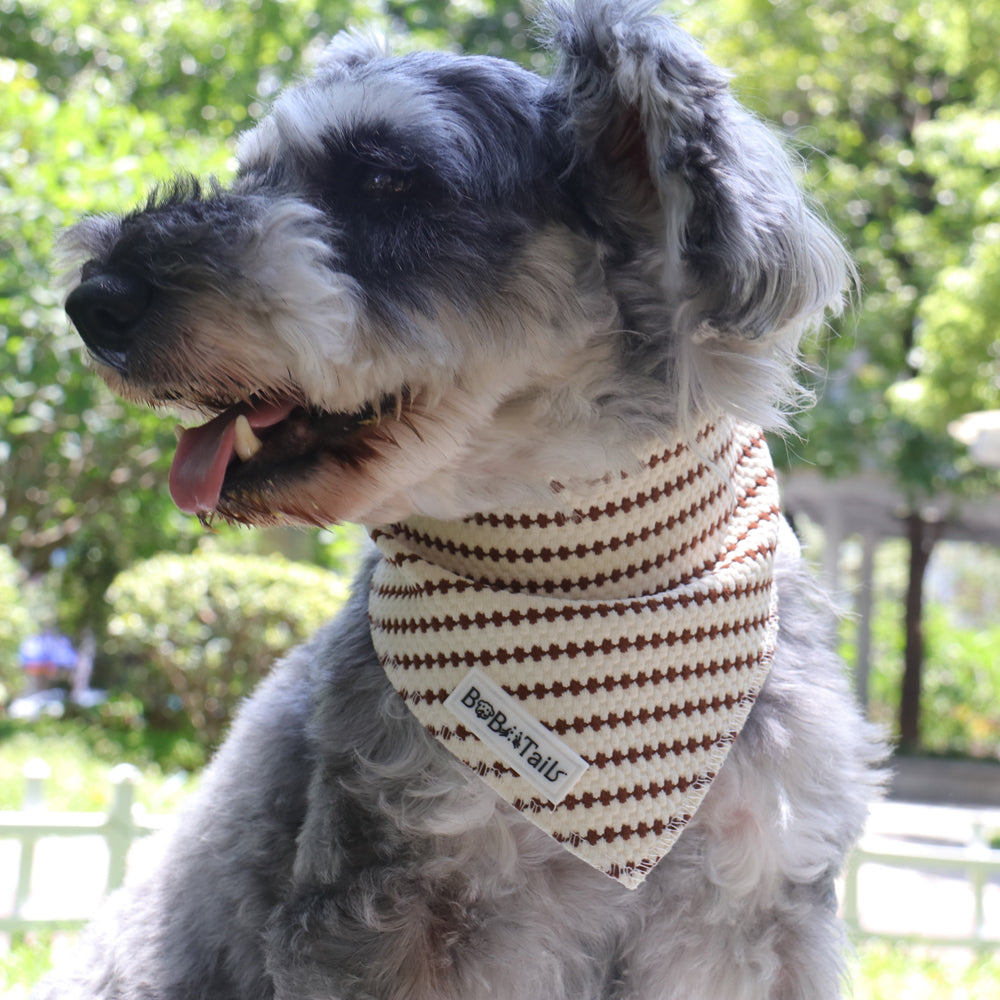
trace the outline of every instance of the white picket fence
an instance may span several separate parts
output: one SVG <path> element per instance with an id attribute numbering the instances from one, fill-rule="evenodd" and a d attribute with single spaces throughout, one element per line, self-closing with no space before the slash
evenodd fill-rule
<path id="1" fill-rule="evenodd" d="M 984 951 L 1000 948 L 1000 851 L 989 844 L 1000 832 L 1000 809 L 955 808 L 884 802 L 875 806 L 866 832 L 850 858 L 843 877 L 840 896 L 844 919 L 856 937 L 871 937 L 930 946 L 959 946 Z"/>
<path id="2" fill-rule="evenodd" d="M 50 912 L 39 912 L 32 899 L 32 889 L 36 868 L 36 850 L 42 841 L 73 839 L 83 837 L 103 839 L 107 850 L 107 868 L 100 896 L 118 887 L 124 880 L 129 851 L 136 840 L 163 827 L 165 818 L 142 816 L 134 804 L 135 787 L 139 777 L 139 770 L 128 764 L 121 764 L 111 769 L 109 805 L 107 813 L 54 812 L 45 808 L 45 785 L 50 776 L 50 769 L 42 760 L 30 761 L 24 770 L 25 783 L 22 810 L 15 812 L 0 812 L 0 844 L 12 840 L 18 842 L 17 871 L 13 884 L 13 899 L 5 913 L 4 901 L 0 899 L 0 933 L 18 934 L 30 930 L 71 930 L 86 924 L 87 915 L 67 916 L 58 902 Z M 73 866 L 65 866 L 70 879 L 73 873 Z"/>
<path id="3" fill-rule="evenodd" d="M 1000 850 L 988 846 L 987 832 L 1000 830 L 1000 812 L 964 810 L 956 824 L 955 811 L 884 803 L 848 864 L 841 886 L 842 911 L 850 929 L 859 937 L 879 937 L 937 945 L 970 947 L 980 950 L 1000 948 Z M 0 812 L 0 842 L 19 842 L 16 876 L 2 880 L 13 887 L 13 903 L 0 899 L 0 934 L 19 934 L 32 930 L 72 930 L 85 924 L 88 915 L 66 915 L 57 901 L 40 908 L 32 893 L 39 843 L 67 838 L 102 837 L 107 847 L 106 877 L 96 896 L 118 887 L 124 879 L 129 851 L 138 839 L 163 827 L 165 818 L 143 816 L 133 803 L 138 771 L 126 764 L 111 770 L 109 805 L 107 813 L 58 813 L 45 808 L 45 785 L 50 770 L 39 760 L 26 767 L 23 808 L 16 812 Z M 910 909 L 922 907 L 936 913 L 945 932 L 912 928 Z M 900 870 L 910 872 L 909 889 L 901 893 L 885 873 Z M 956 920 L 952 905 L 959 897 L 972 908 L 968 920 Z M 877 926 L 880 914 L 893 916 L 904 921 L 896 926 Z"/>

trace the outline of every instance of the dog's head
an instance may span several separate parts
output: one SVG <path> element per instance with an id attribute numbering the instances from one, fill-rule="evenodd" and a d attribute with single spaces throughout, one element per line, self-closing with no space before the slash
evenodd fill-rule
<path id="1" fill-rule="evenodd" d="M 557 66 L 548 80 L 500 60 L 426 52 L 392 57 L 378 44 L 348 35 L 334 40 L 312 78 L 287 91 L 239 147 L 239 171 L 228 189 L 181 179 L 129 215 L 88 219 L 72 229 L 66 244 L 84 263 L 66 307 L 106 381 L 125 396 L 155 405 L 173 404 L 212 419 L 182 435 L 171 474 L 172 494 L 185 510 L 248 523 L 394 520 L 414 510 L 448 518 L 537 497 L 554 481 L 602 474 L 631 442 L 670 433 L 724 410 L 771 424 L 792 390 L 791 364 L 802 331 L 840 301 L 847 267 L 841 246 L 804 203 L 783 150 L 766 128 L 735 102 L 723 77 L 684 33 L 644 3 L 581 1 L 547 5 L 541 17 Z"/>

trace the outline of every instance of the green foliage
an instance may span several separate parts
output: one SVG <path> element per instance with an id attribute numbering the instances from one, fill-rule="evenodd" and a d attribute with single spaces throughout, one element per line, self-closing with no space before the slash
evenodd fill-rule
<path id="1" fill-rule="evenodd" d="M 924 625 L 928 650 L 923 691 L 922 747 L 932 752 L 994 757 L 1000 742 L 1000 709 L 995 695 L 1000 688 L 1000 665 L 995 654 L 1000 647 L 1000 625 L 961 628 L 955 625 L 948 610 L 940 605 L 933 605 L 926 616 Z"/>
<path id="2" fill-rule="evenodd" d="M 998 314 L 997 265 L 1000 146 L 1000 79 L 993 40 L 1000 7 L 996 0 L 938 5 L 912 0 L 889 4 L 879 0 L 730 0 L 695 6 L 684 20 L 707 40 L 710 52 L 733 70 L 740 97 L 771 120 L 784 125 L 804 156 L 807 181 L 856 256 L 861 286 L 859 307 L 839 325 L 839 335 L 819 339 L 808 361 L 822 376 L 815 382 L 822 403 L 796 421 L 801 436 L 783 457 L 786 463 L 803 462 L 835 475 L 866 468 L 891 472 L 912 496 L 940 490 L 975 488 L 982 472 L 973 468 L 947 436 L 947 423 L 959 414 L 999 404 L 1000 378 L 995 318 Z"/>
<path id="3" fill-rule="evenodd" d="M 22 685 L 22 675 L 18 655 L 19 645 L 38 627 L 23 596 L 25 574 L 6 546 L 0 546 L 0 646 L 0 705 L 11 695 L 17 692 Z"/>
<path id="4" fill-rule="evenodd" d="M 138 164 L 144 163 L 149 176 L 166 176 L 186 158 L 223 163 L 215 145 L 182 137 L 175 140 L 157 117 L 103 101 L 93 89 L 61 102 L 40 86 L 34 66 L 0 59 L 0 118 L 6 125 L 0 136 L 0 198 L 6 208 L 0 228 L 0 454 L 5 468 L 0 490 L 0 531 L 22 564 L 37 572 L 47 569 L 54 554 L 67 566 L 63 624 L 71 630 L 101 617 L 95 606 L 114 573 L 128 560 L 193 535 L 156 486 L 165 480 L 166 459 L 173 444 L 169 426 L 112 398 L 85 366 L 80 348 L 63 315 L 53 260 L 54 234 L 87 211 L 135 200 L 138 193 Z"/>
<path id="5" fill-rule="evenodd" d="M 481 53 L 511 59 L 541 70 L 547 62 L 546 55 L 538 51 L 532 36 L 532 27 L 520 3 L 515 0 L 481 0 L 475 3 L 459 4 L 446 0 L 421 0 L 420 4 L 402 0 L 386 0 L 385 8 L 396 29 L 405 32 L 414 45 L 434 48 L 449 47 L 457 51 Z"/>
<path id="6" fill-rule="evenodd" d="M 919 341 L 919 372 L 895 400 L 899 408 L 922 426 L 935 427 L 972 409 L 1000 409 L 1000 340 L 997 335 L 1000 315 L 1000 286 L 995 278 L 1000 271 L 1000 220 L 983 227 L 983 236 L 972 249 L 968 260 L 947 270 L 921 305 L 920 314 L 923 324 Z M 996 127 L 1000 134 L 1000 121 Z"/>
<path id="7" fill-rule="evenodd" d="M 377 4 L 347 0 L 327 4 L 312 0 L 249 0 L 239 3 L 216 0 L 160 0 L 156 3 L 138 5 L 120 0 L 78 0 L 57 4 L 41 0 L 5 0 L 0 6 L 5 18 L 0 53 L 32 65 L 42 88 L 60 99 L 72 98 L 82 85 L 108 103 L 153 111 L 178 134 L 190 129 L 200 134 L 207 127 L 223 138 L 261 114 L 264 104 L 295 69 L 303 53 L 346 22 L 377 13 Z"/>
<path id="8" fill-rule="evenodd" d="M 54 960 L 53 934 L 48 932 L 38 935 L 32 935 L 26 939 L 12 941 L 9 951 L 0 958 L 0 994 L 8 1000 L 28 1000 L 31 988 L 49 970 Z"/>
<path id="9" fill-rule="evenodd" d="M 447 45 L 446 24 L 460 43 L 483 49 L 499 44 L 507 54 L 523 53 L 526 32 L 514 3 L 390 5 L 388 12 L 374 0 L 253 0 L 238 4 L 209 0 L 174 0 L 137 6 L 125 0 L 0 0 L 0 203 L 0 464 L 0 533 L 19 562 L 36 574 L 56 565 L 60 626 L 73 634 L 86 625 L 102 631 L 104 592 L 115 575 L 133 561 L 161 551 L 190 552 L 200 535 L 200 526 L 174 509 L 164 486 L 174 443 L 171 421 L 114 399 L 84 364 L 84 352 L 63 315 L 55 235 L 86 214 L 135 206 L 153 184 L 179 172 L 226 177 L 231 170 L 233 137 L 262 115 L 281 86 L 306 69 L 328 37 L 345 26 L 375 21 L 388 28 L 415 28 L 426 45 Z M 325 562 L 331 547 L 321 544 L 316 553 Z"/>
<path id="10" fill-rule="evenodd" d="M 114 610 L 108 624 L 108 654 L 125 670 L 118 683 L 141 701 L 149 714 L 161 719 L 176 705 L 206 745 L 216 744 L 237 703 L 268 672 L 274 661 L 330 617 L 347 594 L 343 578 L 315 567 L 289 562 L 278 556 L 267 558 L 199 553 L 189 556 L 161 555 L 131 567 L 116 578 L 107 595 Z"/>
<path id="11" fill-rule="evenodd" d="M 998 580 L 1000 576 L 1000 554 L 976 552 L 975 547 L 938 543 L 928 574 L 928 596 L 924 619 L 925 660 L 923 667 L 923 706 L 920 747 L 930 753 L 994 757 L 1000 742 L 1000 710 L 995 693 L 1000 689 L 1000 661 L 995 654 L 1000 647 Z M 904 627 L 899 611 L 905 586 L 906 549 L 901 539 L 884 543 L 876 559 L 869 701 L 871 718 L 890 729 L 896 725 L 899 686 L 903 670 Z M 844 623 L 845 657 L 851 663 L 856 622 L 851 618 Z"/>
<path id="12" fill-rule="evenodd" d="M 920 749 L 937 754 L 995 757 L 1000 741 L 1000 709 L 995 693 L 1000 687 L 1000 666 L 995 653 L 1000 646 L 1000 626 L 964 627 L 955 624 L 945 607 L 933 603 L 926 610 L 924 628 L 926 655 L 923 670 L 921 731 Z M 902 673 L 903 631 L 896 604 L 882 603 L 874 625 L 873 669 L 870 680 L 870 711 L 874 719 L 889 727 L 896 725 L 899 686 Z"/>
<path id="13" fill-rule="evenodd" d="M 197 779 L 189 774 L 204 764 L 204 751 L 192 742 L 188 736 L 136 727 L 128 730 L 109 728 L 91 718 L 44 719 L 34 722 L 0 719 L 0 753 L 5 765 L 0 771 L 0 810 L 16 810 L 22 807 L 24 791 L 23 770 L 30 760 L 42 759 L 49 767 L 52 773 L 45 786 L 45 801 L 48 808 L 57 811 L 101 812 L 107 809 L 110 795 L 109 773 L 115 764 L 127 761 L 140 769 L 141 777 L 136 789 L 136 802 L 149 813 L 163 815 L 174 812 L 196 785 Z"/>
<path id="14" fill-rule="evenodd" d="M 68 4 L 0 0 L 0 201 L 0 464 L 0 533 L 20 562 L 34 573 L 61 566 L 54 580 L 60 591 L 60 626 L 71 632 L 104 621 L 103 593 L 115 574 L 134 560 L 162 550 L 185 551 L 194 546 L 201 527 L 175 510 L 165 492 L 166 473 L 173 448 L 172 422 L 114 399 L 84 364 L 84 352 L 63 314 L 55 234 L 88 213 L 127 208 L 139 201 L 153 184 L 179 171 L 225 175 L 230 171 L 232 134 L 263 113 L 267 101 L 309 55 L 309 41 L 319 34 L 320 7 L 331 28 L 368 5 L 344 3 L 337 8 L 303 0 L 256 0 L 242 5 L 178 0 L 138 7 L 122 0 L 73 0 Z"/>
<path id="15" fill-rule="evenodd" d="M 869 941 L 860 943 L 851 963 L 850 977 L 853 989 L 847 994 L 857 1000 L 887 1000 L 892 997 L 907 1000 L 993 1000 L 1000 980 L 1000 957 L 994 951 L 971 957 L 966 950 L 929 949 L 888 942 Z"/>

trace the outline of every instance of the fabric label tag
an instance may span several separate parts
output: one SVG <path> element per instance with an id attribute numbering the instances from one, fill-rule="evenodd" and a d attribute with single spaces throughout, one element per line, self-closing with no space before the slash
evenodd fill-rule
<path id="1" fill-rule="evenodd" d="M 495 752 L 499 759 L 513 769 L 550 803 L 559 804 L 588 768 L 589 764 L 529 713 L 521 704 L 479 668 L 472 668 L 445 701 L 445 707 L 468 729 Z"/>

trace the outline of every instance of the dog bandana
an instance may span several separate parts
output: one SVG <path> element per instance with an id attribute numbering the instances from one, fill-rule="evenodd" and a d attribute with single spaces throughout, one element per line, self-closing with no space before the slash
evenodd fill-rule
<path id="1" fill-rule="evenodd" d="M 523 814 L 575 855 L 634 889 L 679 837 L 719 771 L 768 673 L 778 630 L 773 561 L 782 519 L 772 463 L 761 430 L 726 419 L 704 428 L 691 448 L 680 441 L 651 448 L 639 472 L 613 474 L 572 495 L 560 486 L 551 509 L 480 514 L 452 523 L 418 517 L 370 531 L 383 555 L 373 577 L 369 609 L 375 649 L 391 682 L 425 728 Z"/>

